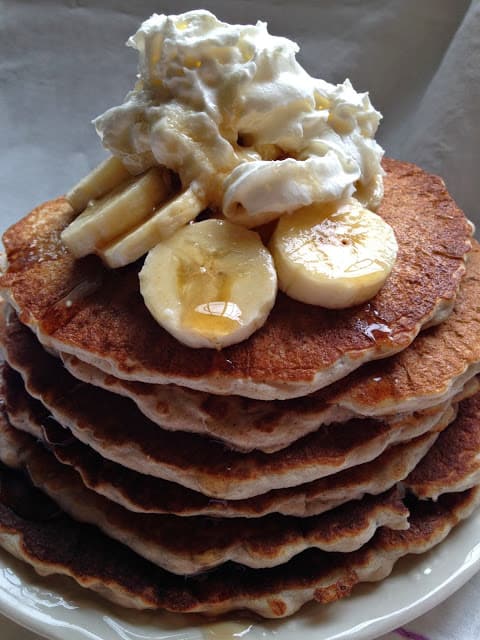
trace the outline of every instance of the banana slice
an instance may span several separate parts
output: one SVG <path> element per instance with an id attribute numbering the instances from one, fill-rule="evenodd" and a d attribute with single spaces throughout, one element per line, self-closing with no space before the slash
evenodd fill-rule
<path id="1" fill-rule="evenodd" d="M 193 190 L 189 188 L 156 211 L 153 216 L 135 229 L 97 253 L 110 268 L 117 268 L 135 261 L 157 244 L 170 236 L 181 227 L 192 221 L 206 206 L 204 201 L 196 195 Z"/>
<path id="2" fill-rule="evenodd" d="M 334 309 L 351 307 L 372 298 L 382 286 L 390 273 L 396 258 L 398 247 L 392 228 L 377 215 L 365 208 L 356 200 L 350 199 L 335 210 L 332 205 L 309 206 L 281 218 L 269 244 L 276 265 L 280 289 L 293 298 L 306 303 Z"/>
<path id="3" fill-rule="evenodd" d="M 67 193 L 66 197 L 72 207 L 77 214 L 84 210 L 90 201 L 100 198 L 119 185 L 132 177 L 130 173 L 119 159 L 115 157 L 110 157 L 95 168 Z"/>
<path id="4" fill-rule="evenodd" d="M 86 208 L 61 234 L 62 240 L 73 254 L 77 257 L 81 257 L 91 253 L 95 253 L 151 216 L 159 203 L 165 200 L 171 190 L 171 181 L 169 172 L 165 169 L 160 167 L 155 167 L 138 177 L 130 179 L 126 184 L 122 184 L 99 200 L 95 201 Z"/>
<path id="5" fill-rule="evenodd" d="M 221 348 L 245 340 L 264 323 L 274 303 L 277 289 L 277 279 L 272 256 L 262 243 L 258 234 L 224 220 L 211 219 L 186 226 L 151 250 L 140 273 L 140 289 L 147 307 L 157 321 L 169 332 L 181 342 L 191 347 Z"/>

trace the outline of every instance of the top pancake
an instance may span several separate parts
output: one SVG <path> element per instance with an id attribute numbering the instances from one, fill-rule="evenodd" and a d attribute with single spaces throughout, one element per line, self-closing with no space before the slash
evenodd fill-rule
<path id="1" fill-rule="evenodd" d="M 235 394 L 262 399 L 280 399 L 305 395 L 338 380 L 367 361 L 392 355 L 408 346 L 424 325 L 440 322 L 451 309 L 464 269 L 464 257 L 470 248 L 471 226 L 448 194 L 442 181 L 412 165 L 386 159 L 385 197 L 379 213 L 394 229 L 399 246 L 399 254 L 392 273 L 381 291 L 369 302 L 348 310 L 332 311 L 299 303 L 280 294 L 265 326 L 244 342 L 219 351 L 187 348 L 164 331 L 149 314 L 140 295 L 137 276 L 139 264 L 111 272 L 92 256 L 75 261 L 60 241 L 60 233 L 72 218 L 72 210 L 63 198 L 41 206 L 7 231 L 4 237 L 9 266 L 7 271 L 0 279 L 0 285 L 24 322 L 33 328 L 45 346 L 71 354 L 121 378 L 162 384 L 171 382 L 220 394 Z"/>
<path id="2" fill-rule="evenodd" d="M 156 385 L 119 379 L 83 362 L 74 356 L 62 354 L 64 365 L 75 378 L 132 399 L 144 415 L 164 428 L 194 432 L 223 441 L 231 447 L 246 451 L 255 448 L 268 452 L 279 450 L 318 428 L 321 424 L 342 423 L 357 415 L 390 417 L 394 421 L 399 413 L 420 411 L 450 400 L 480 371 L 480 316 L 477 303 L 480 292 L 480 244 L 474 240 L 467 267 L 451 314 L 444 322 L 421 333 L 408 348 L 386 360 L 377 360 L 362 366 L 345 378 L 308 396 L 279 401 L 264 401 L 236 396 L 219 396 L 174 385 Z M 0 321 L 0 340 L 5 345 L 12 341 L 18 344 L 25 329 L 10 313 L 6 325 Z"/>

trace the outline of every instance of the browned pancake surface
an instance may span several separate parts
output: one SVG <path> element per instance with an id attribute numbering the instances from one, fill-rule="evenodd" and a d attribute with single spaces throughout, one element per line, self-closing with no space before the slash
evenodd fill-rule
<path id="1" fill-rule="evenodd" d="M 95 527 L 75 522 L 60 512 L 19 476 L 2 467 L 0 473 L 3 488 L 0 504 L 0 543 L 44 574 L 62 573 L 71 576 L 82 586 L 96 590 L 106 597 L 125 606 L 147 609 L 166 609 L 179 612 L 204 612 L 215 614 L 233 610 L 246 609 L 267 617 L 279 617 L 291 614 L 306 602 L 314 599 L 325 604 L 348 595 L 357 582 L 381 579 L 388 575 L 397 559 L 408 553 L 421 553 L 439 543 L 460 520 L 468 516 L 480 499 L 478 489 L 441 497 L 438 502 L 411 503 L 410 530 L 398 532 L 382 528 L 371 542 L 358 551 L 347 554 L 329 553 L 313 550 L 303 553 L 285 564 L 275 568 L 259 570 L 248 569 L 229 563 L 209 573 L 189 578 L 173 575 L 144 560 L 124 546 L 101 534 Z M 21 508 L 25 504 L 42 505 L 35 513 Z"/>
<path id="2" fill-rule="evenodd" d="M 318 515 L 350 500 L 362 498 L 366 494 L 376 495 L 389 489 L 407 476 L 436 440 L 438 433 L 428 433 L 413 440 L 390 448 L 380 456 L 372 461 L 319 480 L 293 488 L 273 491 L 245 500 L 216 500 L 171 482 L 138 473 L 106 459 L 78 440 L 67 430 L 55 425 L 46 412 L 35 411 L 25 393 L 15 393 L 15 384 L 9 381 L 10 375 L 6 371 L 6 382 L 0 393 L 5 399 L 7 407 L 15 426 L 45 444 L 58 461 L 74 468 L 79 474 L 87 487 L 135 512 L 154 513 L 171 513 L 184 516 L 203 515 L 226 517 L 260 517 L 269 513 L 304 516 Z"/>
<path id="3" fill-rule="evenodd" d="M 133 511 L 151 513 L 172 513 L 183 516 L 204 515 L 227 517 L 259 517 L 274 512 L 290 515 L 306 516 L 323 513 L 351 499 L 359 499 L 365 494 L 375 494 L 388 490 L 396 483 L 404 479 L 431 446 L 437 437 L 438 433 L 428 433 L 414 440 L 391 447 L 379 457 L 371 461 L 325 478 L 293 488 L 275 490 L 252 498 L 240 500 L 217 500 L 186 488 L 178 484 L 136 472 L 104 458 L 72 436 L 71 432 L 53 427 L 51 421 L 46 428 L 42 423 L 42 415 L 35 419 L 26 407 L 17 406 L 18 412 L 11 417 L 19 419 L 20 414 L 29 416 L 28 423 L 19 421 L 18 426 L 46 444 L 59 461 L 74 468 L 78 472 L 86 486 Z"/>
<path id="4" fill-rule="evenodd" d="M 136 471 L 173 481 L 212 497 L 232 499 L 248 498 L 275 489 L 298 485 L 335 473 L 377 457 L 391 444 L 411 439 L 429 431 L 443 428 L 455 416 L 448 406 L 406 417 L 394 425 L 388 425 L 379 420 L 369 419 L 352 420 L 342 425 L 323 426 L 316 432 L 273 454 L 256 451 L 244 454 L 226 449 L 222 444 L 191 434 L 164 431 L 146 419 L 129 400 L 85 384 L 80 384 L 65 371 L 57 360 L 45 352 L 27 329 L 31 342 L 21 355 L 22 365 L 15 359 L 15 365 L 25 378 L 29 392 L 44 404 L 27 397 L 30 412 L 43 416 L 46 408 L 63 426 L 67 426 L 79 440 L 89 445 L 104 457 Z M 26 395 L 21 379 L 6 366 L 6 407 L 12 422 L 21 397 Z M 46 433 L 55 428 L 51 417 L 43 423 Z M 9 350 L 7 356 L 10 362 L 14 361 Z M 22 349 L 20 339 L 15 346 Z"/>
<path id="5" fill-rule="evenodd" d="M 163 331 L 148 313 L 139 292 L 137 273 L 138 265 L 114 271 L 106 270 L 94 256 L 75 262 L 61 245 L 59 234 L 72 217 L 70 206 L 62 199 L 41 206 L 6 232 L 4 238 L 10 268 L 0 282 L 19 312 L 23 321 L 38 328 L 41 339 L 61 350 L 79 355 L 124 377 L 150 381 L 179 381 L 187 385 L 201 385 L 227 393 L 238 381 L 247 395 L 287 397 L 306 393 L 306 388 L 319 388 L 344 375 L 364 361 L 389 355 L 407 346 L 426 322 L 453 299 L 464 271 L 464 256 L 470 246 L 471 227 L 448 194 L 442 181 L 409 164 L 386 159 L 385 197 L 379 213 L 394 229 L 399 245 L 399 254 L 393 272 L 377 296 L 369 302 L 349 310 L 331 311 L 299 303 L 281 294 L 264 327 L 246 341 L 220 351 L 187 348 Z M 273 388 L 266 392 L 265 383 Z"/>
<path id="6" fill-rule="evenodd" d="M 437 441 L 418 467 L 412 471 L 406 480 L 406 484 L 418 496 L 422 498 L 429 497 L 435 498 L 443 492 L 445 487 L 449 487 L 451 491 L 459 491 L 472 486 L 480 482 L 480 393 L 461 402 L 456 420 L 440 435 Z"/>
<path id="7" fill-rule="evenodd" d="M 359 548 L 372 537 L 379 526 L 400 529 L 408 529 L 408 511 L 402 502 L 400 490 L 394 489 L 377 496 L 370 496 L 349 503 L 321 515 L 304 518 L 271 515 L 256 519 L 235 518 L 231 519 L 202 517 L 182 518 L 172 515 L 146 514 L 133 513 L 87 489 L 74 471 L 60 463 L 30 436 L 15 429 L 2 417 L 0 421 L 0 460 L 4 463 L 27 471 L 34 484 L 47 494 L 67 513 L 76 519 L 96 525 L 111 537 L 122 542 L 156 564 L 176 574 L 192 574 L 209 569 L 230 560 L 255 569 L 279 565 L 308 548 L 317 548 L 329 551 L 349 552 Z"/>
<path id="8" fill-rule="evenodd" d="M 83 363 L 74 357 L 66 357 L 66 365 L 74 376 L 132 398 L 144 414 L 162 426 L 207 434 L 242 450 L 257 448 L 267 452 L 278 450 L 323 424 L 346 421 L 354 415 L 382 415 L 400 412 L 421 410 L 450 398 L 473 376 L 480 371 L 480 315 L 478 304 L 480 293 L 480 246 L 475 240 L 469 256 L 466 274 L 463 278 L 453 311 L 446 321 L 421 333 L 408 348 L 390 358 L 368 363 L 337 383 L 308 396 L 281 401 L 262 401 L 236 396 L 218 396 L 173 385 L 157 385 L 121 380 Z"/>

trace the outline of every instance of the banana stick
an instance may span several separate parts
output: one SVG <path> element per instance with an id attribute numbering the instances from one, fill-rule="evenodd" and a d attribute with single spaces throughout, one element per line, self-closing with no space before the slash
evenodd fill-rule
<path id="1" fill-rule="evenodd" d="M 81 257 L 90 253 L 96 253 L 119 237 L 130 231 L 152 215 L 158 205 L 170 195 L 172 186 L 170 174 L 166 168 L 156 167 L 136 178 L 132 178 L 126 183 L 121 185 L 87 207 L 62 233 L 62 240 L 76 257 Z"/>
<path id="2" fill-rule="evenodd" d="M 141 224 L 135 229 L 129 232 L 123 237 L 97 252 L 107 265 L 112 268 L 117 268 L 133 262 L 146 253 L 159 242 L 169 237 L 176 231 L 190 222 L 205 208 L 206 204 L 204 200 L 198 197 L 192 189 L 188 189 L 160 207 L 149 219 Z"/>
<path id="3" fill-rule="evenodd" d="M 119 185 L 132 177 L 130 173 L 119 159 L 115 157 L 109 157 L 95 168 L 67 193 L 66 197 L 72 207 L 77 214 L 84 210 L 90 201 L 100 198 Z"/>

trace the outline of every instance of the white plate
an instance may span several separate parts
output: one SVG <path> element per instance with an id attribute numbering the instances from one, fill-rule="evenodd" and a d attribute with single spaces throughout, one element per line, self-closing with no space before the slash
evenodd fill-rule
<path id="1" fill-rule="evenodd" d="M 148 613 L 123 610 L 107 603 L 63 578 L 40 578 L 29 568 L 4 553 L 0 553 L 0 610 L 8 617 L 20 624 L 50 639 L 73 640 L 215 640 L 300 640 L 364 640 L 374 638 L 410 621 L 437 605 L 465 583 L 480 567 L 480 509 L 471 518 L 456 528 L 444 542 L 430 552 L 421 556 L 410 556 L 400 561 L 389 578 L 379 584 L 359 585 L 351 597 L 332 605 L 324 606 L 312 604 L 305 607 L 296 615 L 286 620 L 261 622 L 238 618 L 213 623 L 196 616 Z"/>

